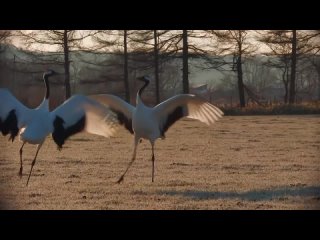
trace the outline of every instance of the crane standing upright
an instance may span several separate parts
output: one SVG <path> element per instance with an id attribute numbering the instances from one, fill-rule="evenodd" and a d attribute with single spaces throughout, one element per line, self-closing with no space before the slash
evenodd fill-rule
<path id="1" fill-rule="evenodd" d="M 149 85 L 150 81 L 148 77 L 144 76 L 137 79 L 145 83 L 144 84 L 137 93 L 136 100 L 136 107 L 129 104 L 120 98 L 109 94 L 104 94 L 92 95 L 90 97 L 107 106 L 116 113 L 120 124 L 122 124 L 130 133 L 134 134 L 134 148 L 132 157 L 126 169 L 117 182 L 120 183 L 124 180 L 125 175 L 136 158 L 137 147 L 140 139 L 148 139 L 152 148 L 152 183 L 154 180 L 154 162 L 155 164 L 154 149 L 155 141 L 159 138 L 165 139 L 165 133 L 175 122 L 184 117 L 196 119 L 209 125 L 213 123 L 223 116 L 223 112 L 218 108 L 199 97 L 191 94 L 180 94 L 170 98 L 152 108 L 145 105 L 142 100 L 141 96 L 145 88 Z"/>
<path id="2" fill-rule="evenodd" d="M 58 74 L 52 70 L 48 70 L 43 75 L 43 79 L 45 84 L 46 90 L 45 96 L 41 104 L 36 109 L 31 109 L 25 106 L 12 95 L 8 89 L 0 89 L 0 130 L 3 135 L 10 134 L 9 140 L 14 141 L 15 137 L 19 134 L 22 145 L 20 149 L 20 165 L 19 176 L 22 177 L 23 166 L 22 165 L 22 158 L 23 148 L 26 143 L 37 145 L 37 150 L 33 160 L 27 182 L 27 186 L 39 151 L 48 134 L 52 134 L 53 139 L 57 145 L 60 151 L 67 138 L 79 132 L 84 131 L 94 134 L 101 135 L 107 137 L 112 136 L 115 131 L 115 124 L 118 120 L 110 109 L 97 102 L 82 95 L 74 95 L 53 111 L 49 112 L 49 104 L 50 88 L 48 78 Z"/>

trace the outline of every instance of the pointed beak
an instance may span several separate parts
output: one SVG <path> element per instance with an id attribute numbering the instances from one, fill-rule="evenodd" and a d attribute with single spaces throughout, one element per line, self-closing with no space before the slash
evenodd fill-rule
<path id="1" fill-rule="evenodd" d="M 144 81 L 142 82 L 150 81 L 149 77 L 145 76 L 140 76 L 142 77 L 137 77 L 137 80 Z"/>
<path id="2" fill-rule="evenodd" d="M 142 77 L 137 77 L 136 79 L 141 81 L 145 81 L 144 76 L 140 76 Z"/>

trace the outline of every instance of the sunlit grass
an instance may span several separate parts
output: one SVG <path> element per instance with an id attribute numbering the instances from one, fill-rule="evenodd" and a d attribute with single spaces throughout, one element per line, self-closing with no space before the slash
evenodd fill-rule
<path id="1" fill-rule="evenodd" d="M 320 142 L 319 115 L 282 116 L 225 116 L 212 126 L 187 118 L 176 122 L 168 131 L 165 140 L 157 140 L 155 147 L 155 181 L 151 183 L 151 147 L 149 141 L 143 141 L 139 145 L 136 159 L 121 185 L 116 182 L 127 166 L 133 151 L 133 136 L 121 128 L 114 137 L 108 138 L 82 133 L 68 139 L 62 150 L 58 151 L 52 137 L 48 137 L 39 153 L 28 187 L 26 185 L 31 163 L 35 153 L 35 146 L 25 145 L 23 153 L 23 177 L 19 179 L 19 150 L 22 143 L 18 141 L 9 142 L 7 137 L 0 136 L 0 209 L 44 209 L 75 210 L 79 209 L 106 210 L 149 209 L 154 210 L 199 209 L 203 210 L 232 209 L 320 209 L 320 169 L 319 158 Z"/>

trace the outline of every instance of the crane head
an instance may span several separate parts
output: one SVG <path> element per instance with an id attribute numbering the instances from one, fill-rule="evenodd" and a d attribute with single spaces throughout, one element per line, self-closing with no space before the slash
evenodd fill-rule
<path id="1" fill-rule="evenodd" d="M 144 82 L 150 82 L 151 80 L 149 76 L 142 76 L 140 77 L 139 77 L 136 79 Z"/>
<path id="2" fill-rule="evenodd" d="M 51 69 L 48 69 L 44 74 L 44 76 L 50 76 L 57 75 L 60 74 L 55 71 Z"/>

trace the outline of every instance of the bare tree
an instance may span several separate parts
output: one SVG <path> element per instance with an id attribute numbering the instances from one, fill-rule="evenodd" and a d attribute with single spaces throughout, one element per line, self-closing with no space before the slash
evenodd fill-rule
<path id="1" fill-rule="evenodd" d="M 249 32 L 245 30 L 220 30 L 216 31 L 207 31 L 210 35 L 215 37 L 216 42 L 214 54 L 222 56 L 226 54 L 233 54 L 233 60 L 232 62 L 222 59 L 221 63 L 217 66 L 227 65 L 232 67 L 230 68 L 237 73 L 237 83 L 240 103 L 240 107 L 245 107 L 244 83 L 243 82 L 243 73 L 242 66 L 245 60 L 245 57 L 249 56 L 256 51 L 255 47 L 249 40 L 248 34 Z"/>
<path id="2" fill-rule="evenodd" d="M 154 50 L 154 65 L 155 69 L 156 89 L 159 84 L 157 78 L 159 72 L 161 72 L 161 67 L 164 62 L 176 59 L 182 59 L 182 79 L 183 93 L 189 93 L 189 59 L 192 57 L 199 57 L 199 53 L 203 54 L 205 51 L 198 47 L 197 44 L 192 41 L 197 38 L 201 38 L 204 36 L 198 31 L 185 30 L 179 31 L 166 31 L 154 30 L 153 33 L 154 45 L 150 41 L 152 37 L 150 31 L 141 31 L 139 40 L 135 40 L 132 42 L 143 43 L 143 47 L 136 47 L 136 49 L 142 50 L 145 52 L 149 52 L 152 46 Z M 166 84 L 168 84 L 167 80 L 162 79 L 162 81 L 166 81 Z M 156 69 L 159 64 L 159 70 Z M 156 36 L 158 40 L 155 40 Z"/>
<path id="3" fill-rule="evenodd" d="M 71 95 L 70 76 L 70 67 L 69 54 L 70 52 L 69 39 L 68 35 L 72 36 L 74 32 L 72 32 L 69 30 L 63 30 L 63 36 L 60 32 L 56 32 L 57 37 L 58 36 L 60 35 L 62 37 L 63 43 L 64 57 L 64 61 L 65 79 L 66 97 L 64 98 L 68 99 Z"/>
<path id="4" fill-rule="evenodd" d="M 282 67 L 283 77 L 285 74 L 287 78 L 285 82 L 284 80 L 286 94 L 285 99 L 285 104 L 287 101 L 287 95 L 289 96 L 288 99 L 290 104 L 294 104 L 296 97 L 296 77 L 297 69 L 301 65 L 296 63 L 309 55 L 309 53 L 315 50 L 315 46 L 312 44 L 312 40 L 319 34 L 308 31 L 286 30 L 273 30 L 260 33 L 261 37 L 258 38 L 258 40 L 264 43 L 272 51 L 265 55 L 274 56 L 282 63 Z M 281 64 L 276 66 L 281 69 Z"/>
<path id="5" fill-rule="evenodd" d="M 291 64 L 291 54 L 292 50 L 291 41 L 286 38 L 285 33 L 287 32 L 279 31 L 269 31 L 265 32 L 260 32 L 260 37 L 257 39 L 267 45 L 271 51 L 264 53 L 270 57 L 266 65 L 281 70 L 282 74 L 282 81 L 284 85 L 285 94 L 284 97 L 284 102 L 287 103 L 289 98 L 289 93 L 290 73 L 289 75 Z"/>
<path id="6" fill-rule="evenodd" d="M 307 55 L 309 56 L 304 58 L 299 61 L 299 66 L 298 70 L 296 74 L 296 89 L 297 97 L 296 95 L 297 100 L 303 100 L 303 98 L 307 98 L 307 100 L 313 100 L 315 95 L 318 98 L 317 90 L 318 86 L 318 75 L 316 67 L 312 64 L 313 56 L 311 55 Z"/>
<path id="7" fill-rule="evenodd" d="M 188 76 L 189 72 L 188 67 L 188 56 L 189 58 L 188 51 L 188 32 L 187 30 L 183 30 L 183 93 L 187 94 L 188 92 L 189 94 L 189 81 Z"/>
<path id="8" fill-rule="evenodd" d="M 170 56 L 171 52 L 172 40 L 171 41 L 172 34 L 170 34 L 168 30 L 146 30 L 142 31 L 136 31 L 131 39 L 132 43 L 132 51 L 136 53 L 141 53 L 145 55 L 145 63 L 144 69 L 152 68 L 154 69 L 155 85 L 155 102 L 159 103 L 161 98 L 160 94 L 161 90 L 160 77 L 161 67 L 163 63 L 167 61 L 171 58 Z"/>
<path id="9" fill-rule="evenodd" d="M 296 89 L 296 71 L 297 53 L 297 32 L 296 30 L 292 30 L 292 36 L 291 43 L 292 47 L 291 58 L 291 73 L 290 84 L 289 99 L 289 103 L 291 104 L 295 103 Z"/>
<path id="10" fill-rule="evenodd" d="M 98 49 L 101 53 L 101 51 L 107 52 L 112 52 L 117 55 L 121 55 L 121 58 L 123 58 L 122 66 L 123 68 L 123 80 L 125 92 L 125 100 L 130 104 L 130 95 L 129 72 L 129 53 L 128 48 L 131 32 L 132 31 L 126 30 L 101 30 L 93 38 L 96 44 L 95 48 L 90 50 Z M 107 67 L 111 64 L 106 64 Z"/>
<path id="11" fill-rule="evenodd" d="M 310 38 L 311 42 L 310 56 L 308 59 L 310 60 L 311 64 L 315 69 L 317 74 L 317 78 L 318 96 L 318 100 L 320 100 L 320 30 L 314 30 L 305 37 Z"/>
<path id="12" fill-rule="evenodd" d="M 160 103 L 160 98 L 159 81 L 159 56 L 158 39 L 158 31 L 156 30 L 154 30 L 154 58 L 155 74 L 156 92 L 156 102 L 157 104 Z"/>
<path id="13" fill-rule="evenodd" d="M 130 91 L 129 87 L 128 70 L 128 58 L 127 43 L 127 39 L 128 31 L 126 30 L 125 29 L 123 35 L 124 55 L 124 81 L 126 96 L 126 100 L 129 104 L 130 102 Z"/>
<path id="14" fill-rule="evenodd" d="M 182 50 L 182 79 L 183 93 L 187 94 L 188 92 L 189 94 L 189 65 L 188 61 L 190 56 L 189 51 L 190 47 L 195 45 L 190 45 L 188 40 L 189 36 L 192 31 L 184 30 L 181 31 L 183 32 L 172 31 L 170 35 L 164 40 L 160 49 L 162 49 L 162 54 L 164 58 L 171 57 L 175 55 L 178 55 Z M 182 46 L 181 44 L 182 41 Z"/>
<path id="15" fill-rule="evenodd" d="M 318 55 L 319 56 L 315 56 L 311 57 L 311 63 L 314 67 L 317 73 L 318 91 L 318 100 L 320 100 L 320 56 Z"/>
<path id="16" fill-rule="evenodd" d="M 264 64 L 263 60 L 258 57 L 256 58 L 248 59 L 243 65 L 243 69 L 244 77 L 246 81 L 246 84 L 254 88 L 258 92 L 274 83 L 276 78 L 276 75 L 268 65 Z"/>
<path id="17" fill-rule="evenodd" d="M 9 38 L 11 35 L 11 31 L 9 30 L 0 30 L 0 54 L 3 50 L 2 49 L 2 44 L 6 42 Z"/>
<path id="18" fill-rule="evenodd" d="M 86 31 L 64 30 L 50 30 L 30 31 L 26 31 L 22 30 L 24 31 L 19 31 L 19 35 L 25 42 L 26 46 L 40 46 L 40 51 L 44 51 L 43 48 L 48 46 L 56 48 L 53 51 L 55 50 L 59 52 L 52 53 L 51 57 L 55 55 L 55 59 L 49 61 L 53 61 L 59 64 L 63 64 L 64 68 L 65 84 L 65 99 L 67 99 L 71 96 L 70 77 L 70 52 L 76 49 L 80 49 L 82 44 L 83 40 L 95 34 L 91 31 Z M 62 55 L 63 57 L 63 61 L 59 60 Z"/>
<path id="19" fill-rule="evenodd" d="M 4 42 L 4 41 L 10 37 L 11 33 L 11 31 L 9 30 L 0 30 L 0 43 Z"/>

